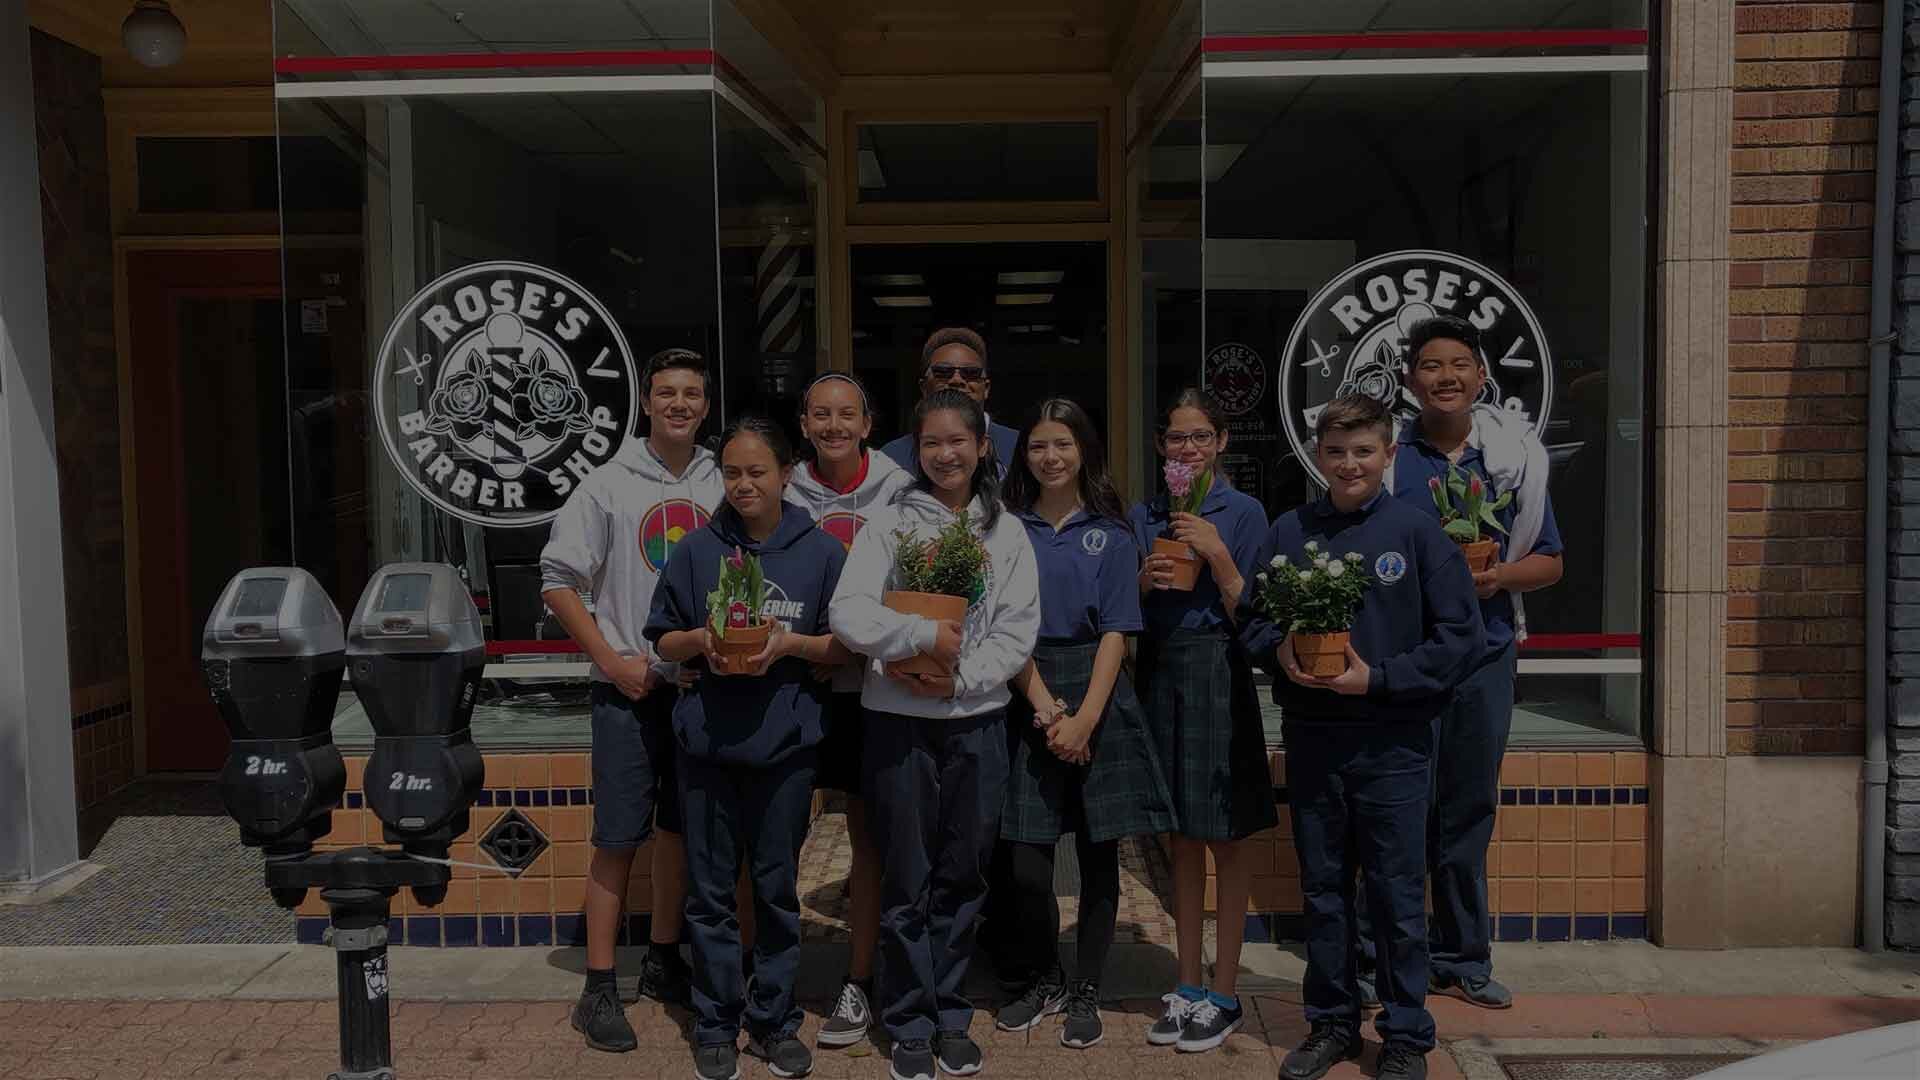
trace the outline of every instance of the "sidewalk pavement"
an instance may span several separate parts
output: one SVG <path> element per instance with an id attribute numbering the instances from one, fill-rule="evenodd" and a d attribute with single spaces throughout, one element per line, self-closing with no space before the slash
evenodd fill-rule
<path id="1" fill-rule="evenodd" d="M 1500 1057 L 1512 1054 L 1753 1054 L 1778 1045 L 1920 1018 L 1920 956 L 1809 949 L 1679 953 L 1636 943 L 1497 946 L 1496 965 L 1518 996 L 1514 1009 L 1490 1013 L 1447 998 L 1431 999 L 1445 1049 L 1430 1058 L 1433 1077 L 1501 1078 Z M 326 948 L 286 946 L 0 949 L 0 1075 L 47 1080 L 162 1080 L 209 1078 L 320 1080 L 337 1066 L 333 958 Z M 642 1044 L 634 1055 L 605 1055 L 585 1049 L 567 1024 L 568 1004 L 578 991 L 580 953 L 570 949 L 399 949 L 391 954 L 396 1065 L 402 1080 L 467 1077 L 573 1080 L 600 1077 L 690 1078 L 685 1013 L 644 1002 L 629 1010 Z M 1296 990 L 1301 961 L 1284 947 L 1251 947 L 1241 982 L 1247 1025 L 1215 1054 L 1179 1055 L 1145 1045 L 1144 1032 L 1158 1011 L 1171 960 L 1155 946 L 1117 948 L 1107 982 L 1107 1040 L 1083 1053 L 1059 1048 L 1055 1022 L 1020 1036 L 998 1033 L 983 1010 L 972 1028 L 988 1054 L 988 1076 L 1010 1080 L 1101 1080 L 1137 1074 L 1159 1080 L 1272 1079 L 1280 1059 L 1306 1032 Z M 845 952 L 809 948 L 802 988 L 809 1039 L 835 989 Z M 818 1053 L 815 1075 L 827 1080 L 884 1078 L 884 1060 L 864 1047 Z M 1336 1069 L 1334 1077 L 1371 1075 L 1372 1049 L 1364 1062 Z M 743 1059 L 742 1080 L 763 1080 L 765 1066 Z"/>

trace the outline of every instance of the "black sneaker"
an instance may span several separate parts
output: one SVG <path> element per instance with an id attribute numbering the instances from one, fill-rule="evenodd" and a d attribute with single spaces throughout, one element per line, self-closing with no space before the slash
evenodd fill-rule
<path id="1" fill-rule="evenodd" d="M 1307 1038 L 1300 1046 L 1287 1054 L 1279 1069 L 1280 1080 L 1317 1080 L 1325 1075 L 1337 1062 L 1356 1059 L 1361 1056 L 1362 1040 L 1357 1031 L 1344 1029 L 1332 1023 L 1315 1024 Z"/>
<path id="2" fill-rule="evenodd" d="M 891 1080 L 934 1080 L 935 1068 L 934 1058 L 928 1040 L 909 1039 L 896 1042 L 892 1046 L 889 1067 Z"/>
<path id="3" fill-rule="evenodd" d="M 688 1007 L 691 1002 L 691 970 L 676 947 L 656 945 L 649 949 L 643 962 L 639 979 L 639 994 L 663 1003 Z"/>
<path id="4" fill-rule="evenodd" d="M 1419 1051 L 1403 1044 L 1388 1044 L 1382 1050 L 1376 1075 L 1383 1080 L 1425 1080 L 1428 1074 L 1425 1052 Z"/>
<path id="5" fill-rule="evenodd" d="M 938 1066 L 941 1072 L 949 1076 L 958 1077 L 970 1076 L 980 1072 L 984 1061 L 982 1051 L 966 1032 L 942 1032 L 936 1040 L 935 1045 Z"/>
<path id="6" fill-rule="evenodd" d="M 698 1046 L 695 1051 L 695 1080 L 739 1080 L 738 1057 L 736 1046 L 730 1043 Z"/>
<path id="7" fill-rule="evenodd" d="M 615 985 L 608 983 L 598 987 L 590 986 L 583 991 L 571 1014 L 572 1027 L 584 1035 L 588 1046 L 597 1050 L 614 1053 L 630 1052 L 638 1048 L 635 1033 L 627 1018 Z"/>
<path id="8" fill-rule="evenodd" d="M 1030 981 L 1018 998 L 1002 1007 L 996 1015 L 995 1024 L 1001 1031 L 1016 1032 L 1029 1030 L 1036 1026 L 1047 1016 L 1060 1011 L 1068 996 L 1060 973 L 1056 972 Z"/>
<path id="9" fill-rule="evenodd" d="M 766 1039 L 754 1038 L 749 1040 L 748 1053 L 765 1061 L 771 1075 L 789 1080 L 806 1076 L 813 1070 L 812 1052 L 798 1039 L 789 1034 L 780 1037 Z"/>
<path id="10" fill-rule="evenodd" d="M 1098 1006 L 1099 987 L 1093 980 L 1084 979 L 1075 982 L 1064 1006 L 1066 1017 L 1060 1036 L 1060 1043 L 1068 1048 L 1085 1049 L 1103 1040 L 1104 1030 Z"/>
<path id="11" fill-rule="evenodd" d="M 1161 1016 L 1150 1028 L 1147 1034 L 1149 1044 L 1159 1046 L 1170 1046 L 1178 1043 L 1185 1026 L 1187 1018 L 1197 1003 L 1176 991 L 1165 995 L 1161 999 L 1166 1007 Z"/>
<path id="12" fill-rule="evenodd" d="M 1238 1002 L 1229 1007 L 1221 1007 L 1210 997 L 1194 1004 L 1176 1046 L 1178 1051 L 1192 1053 L 1209 1051 L 1221 1045 L 1244 1021 L 1244 1012 Z"/>
<path id="13" fill-rule="evenodd" d="M 870 996 L 865 986 L 851 979 L 844 983 L 837 1003 L 832 1013 L 824 1022 L 817 1036 L 817 1043 L 822 1047 L 839 1048 L 855 1045 L 866 1038 L 872 1019 Z"/>

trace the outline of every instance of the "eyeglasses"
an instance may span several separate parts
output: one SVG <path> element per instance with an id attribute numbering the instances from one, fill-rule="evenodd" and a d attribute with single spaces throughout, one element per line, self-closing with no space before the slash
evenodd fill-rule
<path id="1" fill-rule="evenodd" d="M 939 381 L 949 381 L 958 376 L 969 383 L 979 383 L 986 379 L 986 369 L 982 366 L 966 366 L 943 364 L 935 364 L 928 367 L 928 374 Z"/>
<path id="2" fill-rule="evenodd" d="M 1190 443 L 1194 448 L 1203 450 L 1213 446 L 1218 434 L 1210 429 L 1190 432 L 1168 432 L 1163 435 L 1164 446 L 1177 449 L 1183 448 Z"/>

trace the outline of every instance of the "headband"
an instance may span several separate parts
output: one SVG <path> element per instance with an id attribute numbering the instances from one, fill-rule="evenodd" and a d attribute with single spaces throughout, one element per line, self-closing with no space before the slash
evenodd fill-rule
<path id="1" fill-rule="evenodd" d="M 803 407 L 812 389 L 820 383 L 830 380 L 838 380 L 843 381 L 854 387 L 860 396 L 863 409 L 870 417 L 873 413 L 865 391 L 860 382 L 847 373 L 835 371 L 829 371 L 816 376 L 803 391 L 802 396 Z"/>

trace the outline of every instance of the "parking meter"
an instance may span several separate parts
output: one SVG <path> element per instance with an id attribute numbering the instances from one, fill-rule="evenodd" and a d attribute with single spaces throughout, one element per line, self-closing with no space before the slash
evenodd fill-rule
<path id="1" fill-rule="evenodd" d="M 349 677 L 376 734 L 374 748 L 365 770 L 366 802 L 383 824 L 385 839 L 414 855 L 445 859 L 455 838 L 469 827 L 469 811 L 483 783 L 483 759 L 471 740 L 470 721 L 487 657 L 479 613 L 456 569 L 446 564 L 406 563 L 385 566 L 372 577 L 346 630 Z"/>
<path id="2" fill-rule="evenodd" d="M 338 807 L 347 781 L 344 763 L 330 736 L 345 660 L 343 628 L 336 608 L 310 573 L 291 567 L 260 567 L 241 571 L 228 583 L 206 624 L 201 667 L 213 700 L 231 734 L 231 750 L 217 782 L 222 801 L 240 827 L 243 844 L 264 848 L 270 858 L 304 854 L 331 831 L 331 812 Z"/>

